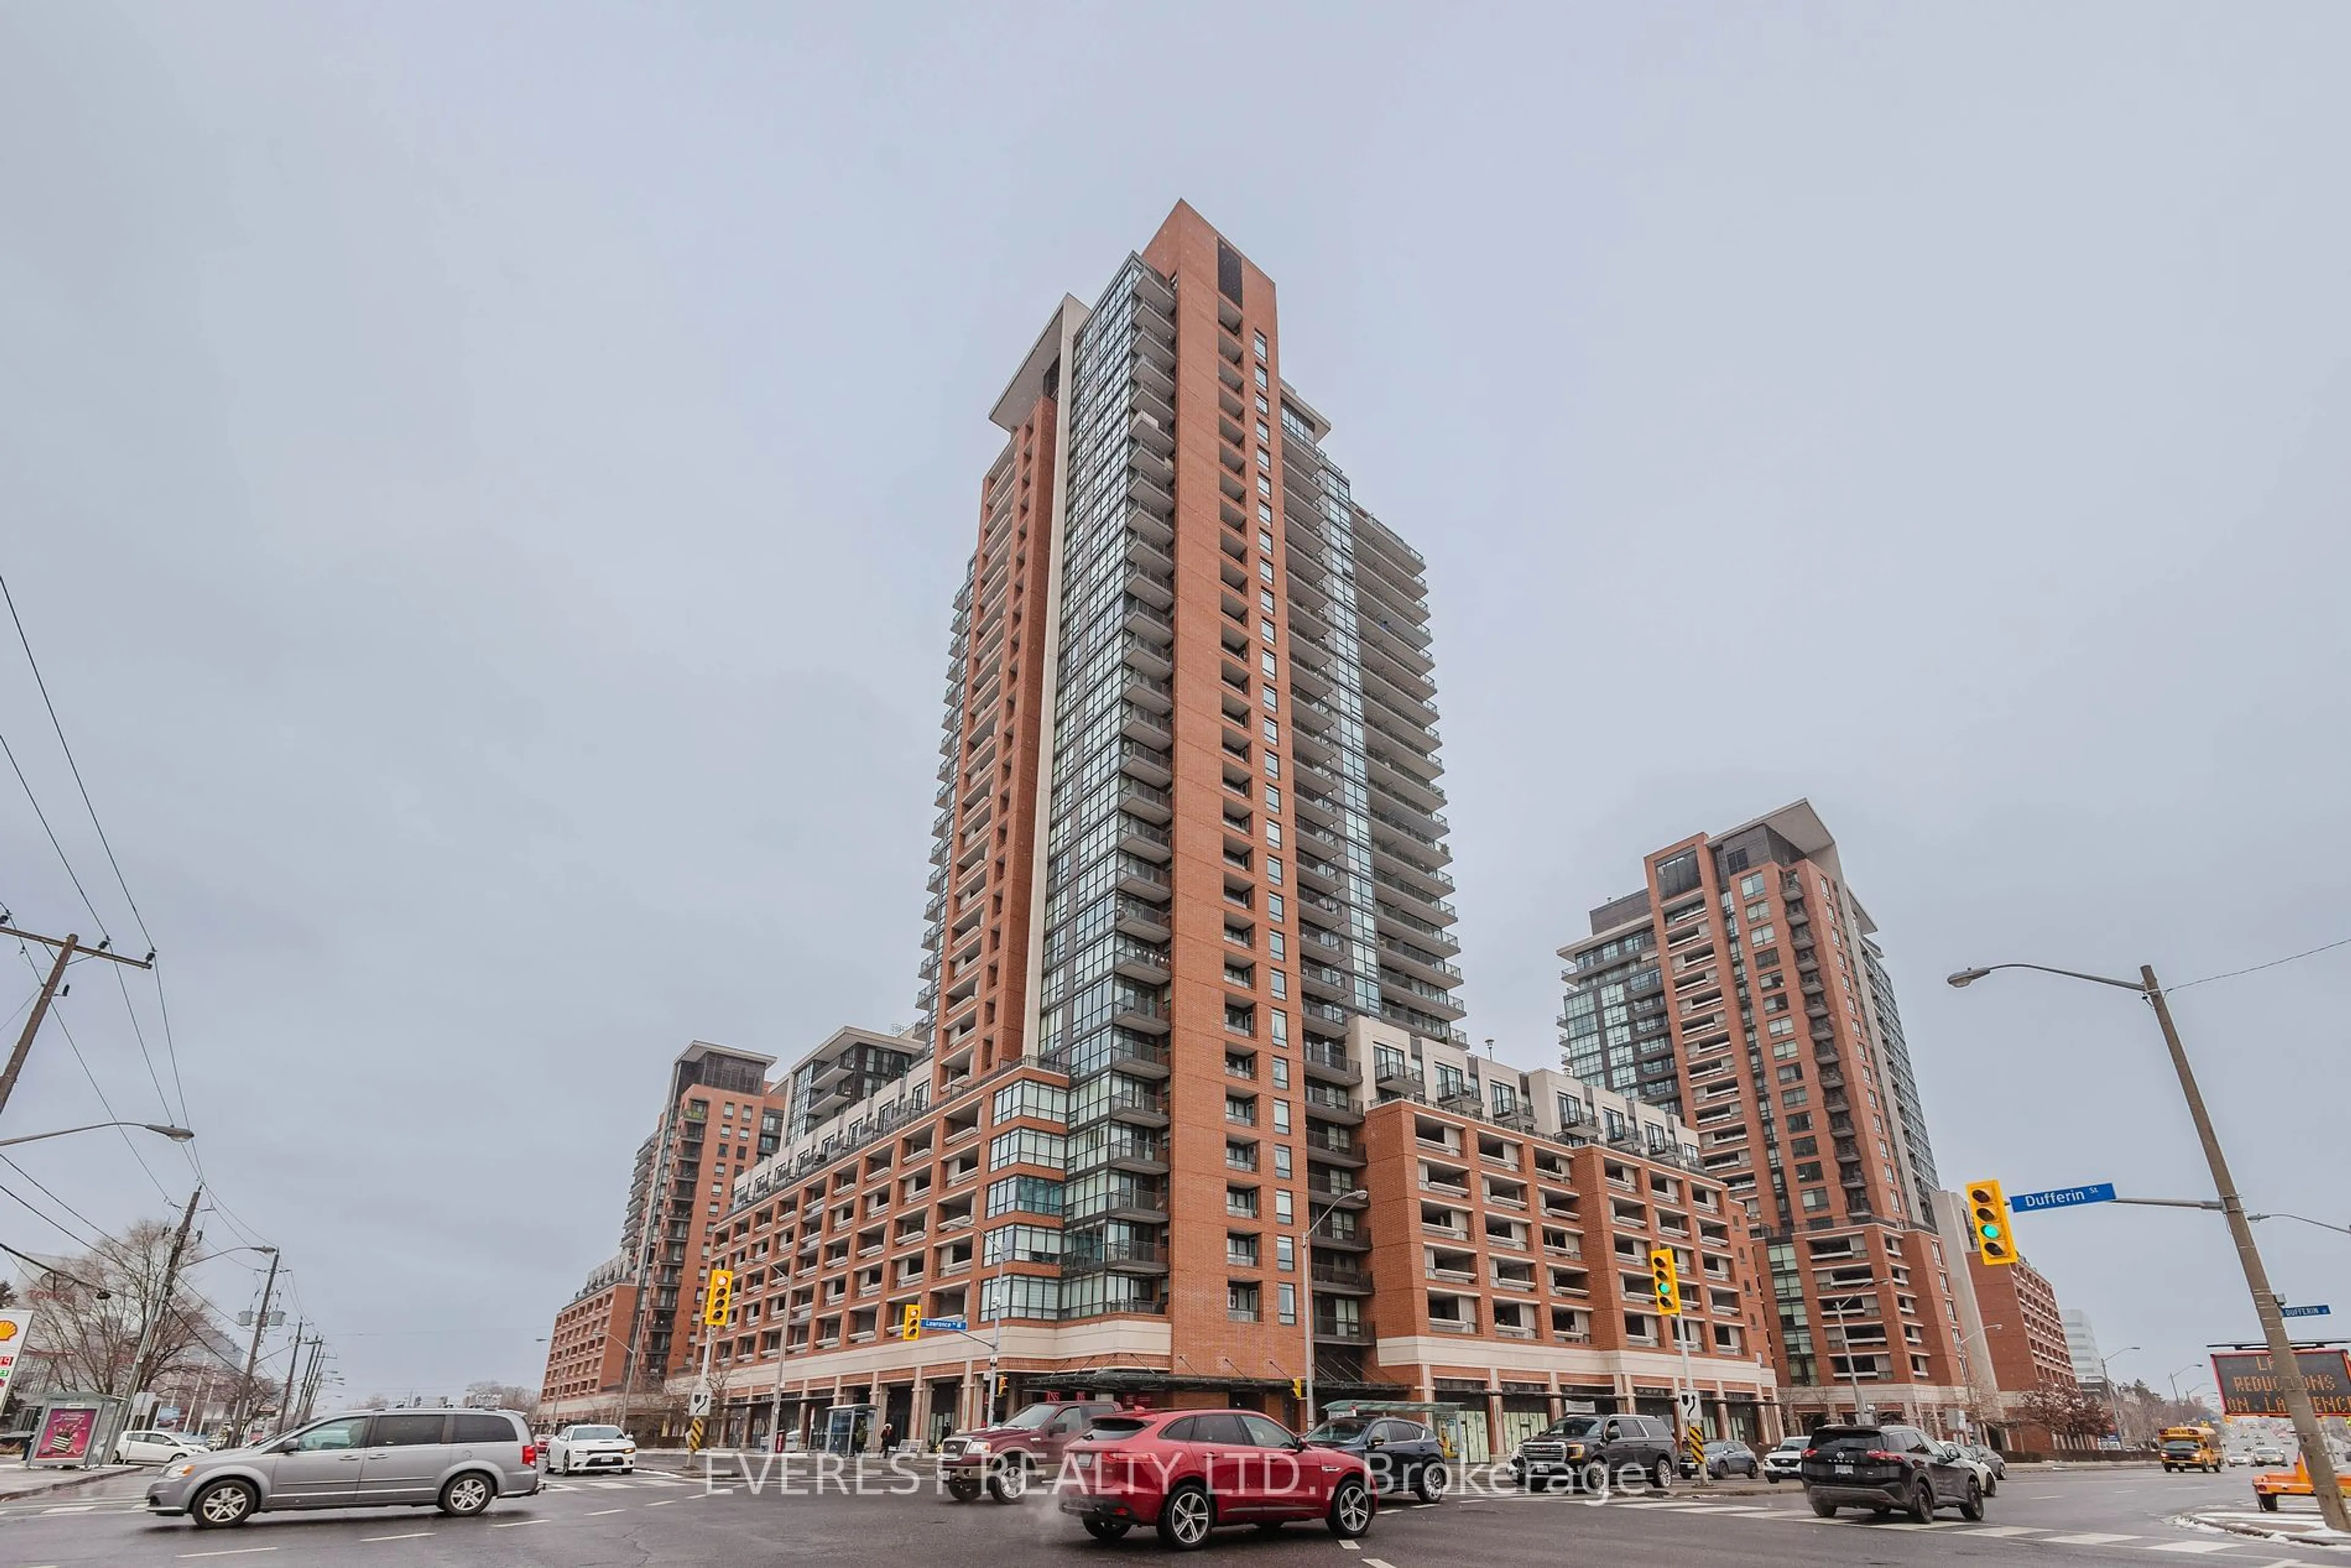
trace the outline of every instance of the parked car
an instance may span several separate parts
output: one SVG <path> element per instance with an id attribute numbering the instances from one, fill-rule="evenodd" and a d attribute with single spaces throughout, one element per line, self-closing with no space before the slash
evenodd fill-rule
<path id="1" fill-rule="evenodd" d="M 1976 1474 L 1982 1495 L 1987 1499 L 1997 1494 L 1998 1479 L 1989 1464 L 1972 1452 L 1967 1445 L 1942 1445 L 1951 1448 L 1959 1461 L 1971 1469 Z"/>
<path id="2" fill-rule="evenodd" d="M 1801 1433 L 1785 1437 L 1763 1456 L 1762 1469 L 1767 1481 L 1775 1484 L 1784 1479 L 1799 1479 L 1799 1468 L 1803 1452 L 1809 1445 L 1809 1438 Z"/>
<path id="3" fill-rule="evenodd" d="M 115 1462 L 120 1464 L 166 1463 L 190 1454 L 207 1451 L 204 1446 L 175 1432 L 155 1429 L 124 1431 L 116 1441 Z"/>
<path id="4" fill-rule="evenodd" d="M 1392 1416 L 1346 1416 L 1331 1418 L 1303 1437 L 1306 1443 L 1355 1455 L 1364 1459 L 1376 1493 L 1384 1497 L 1409 1490 L 1424 1502 L 1439 1502 L 1448 1492 L 1451 1478 L 1440 1437 L 1432 1428 L 1417 1421 Z"/>
<path id="5" fill-rule="evenodd" d="M 1520 1445 L 1510 1460 L 1514 1484 L 1543 1490 L 1558 1479 L 1581 1485 L 1609 1484 L 1637 1475 L 1660 1490 L 1668 1486 L 1678 1467 L 1679 1448 L 1670 1425 L 1663 1418 L 1633 1414 L 1568 1415 Z"/>
<path id="6" fill-rule="evenodd" d="M 1117 1414 L 1116 1405 L 1106 1401 L 1046 1402 L 1029 1405 L 1002 1423 L 948 1437 L 940 1447 L 940 1471 L 951 1498 L 959 1502 L 973 1500 L 984 1488 L 996 1501 L 1008 1503 L 1025 1496 L 1031 1479 L 1040 1474 L 1050 1480 L 1061 1471 L 1063 1451 L 1099 1418 Z"/>
<path id="7" fill-rule="evenodd" d="M 1980 1462 L 1988 1469 L 1994 1482 L 2006 1479 L 2005 1457 L 1997 1449 L 1982 1444 L 1961 1444 L 1962 1452 Z M 1992 1495 L 1991 1490 L 1987 1488 L 1987 1495 Z"/>
<path id="8" fill-rule="evenodd" d="M 558 1430 L 547 1445 L 547 1470 L 567 1476 L 584 1471 L 633 1473 L 636 1445 L 620 1427 L 605 1425 L 573 1425 Z"/>
<path id="9" fill-rule="evenodd" d="M 1117 1541 L 1137 1524 L 1154 1525 L 1163 1544 L 1177 1550 L 1197 1550 L 1215 1528 L 1247 1523 L 1270 1533 L 1288 1521 L 1321 1520 L 1341 1540 L 1357 1539 L 1369 1531 L 1378 1506 L 1367 1463 L 1355 1454 L 1305 1442 L 1256 1411 L 1126 1412 L 1103 1417 L 1066 1450 L 1073 1487 L 1064 1486 L 1060 1510 L 1080 1519 L 1087 1533 L 1099 1541 Z"/>
<path id="10" fill-rule="evenodd" d="M 537 1450 L 523 1416 L 510 1411 L 433 1409 L 363 1412 L 330 1416 L 251 1446 L 191 1456 L 166 1465 L 146 1493 L 148 1508 L 161 1516 L 190 1515 L 200 1529 L 241 1525 L 258 1511 L 437 1505 L 446 1515 L 477 1516 L 498 1496 L 529 1496 L 542 1486 Z"/>
<path id="11" fill-rule="evenodd" d="M 1954 1506 L 1971 1522 L 1984 1518 L 1983 1487 L 1976 1466 L 1963 1458 L 1955 1444 L 1936 1443 L 1917 1428 L 1897 1424 L 1824 1427 L 1813 1431 L 1799 1468 L 1811 1510 L 1821 1518 L 1834 1517 L 1841 1506 L 1863 1506 L 1879 1519 L 1901 1510 L 1917 1522 L 1930 1522 L 1937 1509 Z"/>
<path id="12" fill-rule="evenodd" d="M 1754 1450 L 1746 1443 L 1734 1440 L 1719 1440 L 1704 1445 L 1707 1476 L 1717 1479 L 1727 1479 L 1734 1475 L 1753 1478 L 1761 1473 L 1761 1463 Z"/>

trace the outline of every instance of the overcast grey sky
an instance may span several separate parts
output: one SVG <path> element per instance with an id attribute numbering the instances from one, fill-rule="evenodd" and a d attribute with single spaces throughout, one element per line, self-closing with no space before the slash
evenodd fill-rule
<path id="1" fill-rule="evenodd" d="M 1947 970 L 2012 957 L 2189 979 L 2351 935 L 2333 842 L 2346 794 L 2346 11 L 2332 5 L 1781 6 L 110 5 L 0 0 L 0 556 L 100 811 L 165 960 L 189 1113 L 225 1202 L 285 1251 L 356 1393 L 537 1377 L 548 1320 L 614 1243 L 628 1170 L 673 1053 L 695 1036 L 789 1056 L 842 1024 L 910 1016 L 948 608 L 997 438 L 985 412 L 1062 291 L 1088 298 L 1185 196 L 1280 282 L 1286 371 L 1327 415 L 1358 494 L 1428 556 L 1473 1031 L 1525 1066 L 1556 1063 L 1557 946 L 1662 843 L 1811 797 L 1893 959 L 1944 1176 L 2200 1197 L 2206 1183 L 2150 1018 L 2126 996 L 2020 976 L 1951 993 Z M 2348 951 L 2185 993 L 2179 1009 L 2252 1203 L 2351 1220 L 2342 1174 Z M 2254 1328 L 2221 1228 L 2199 1216 L 2105 1208 L 2024 1222 L 2027 1252 L 2149 1381 Z M 160 1212 L 191 1178 L 178 1154 L 86 1138 L 18 1152 L 23 1166 L 98 1225 Z M 15 651 L 0 648 L 0 719 L 110 926 L 131 930 Z M 39 928 L 90 927 L 12 778 L 0 781 L 0 902 Z M 161 1113 L 110 977 L 82 970 L 63 1013 L 119 1111 Z M 2264 1237 L 2281 1291 L 2351 1308 L 2351 1239 L 2301 1227 Z M 89 1119 L 98 1101 L 58 1036 L 47 1035 L 6 1120 L 19 1133 Z M 45 1249 L 61 1238 L 5 1202 L 0 1242 Z M 229 1260 L 203 1277 L 232 1311 L 254 1281 Z"/>

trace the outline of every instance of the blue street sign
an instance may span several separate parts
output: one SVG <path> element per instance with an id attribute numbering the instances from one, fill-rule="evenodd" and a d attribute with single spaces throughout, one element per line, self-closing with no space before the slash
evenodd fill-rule
<path id="1" fill-rule="evenodd" d="M 2024 1213 L 2087 1204 L 2116 1201 L 2116 1187 L 2111 1182 L 2010 1196 L 2009 1202 L 2011 1212 Z"/>
<path id="2" fill-rule="evenodd" d="M 2307 1305 L 2288 1305 L 2281 1307 L 2281 1316 L 2290 1318 L 2330 1315 L 2331 1310 L 2327 1304 L 2311 1304 Z"/>
<path id="3" fill-rule="evenodd" d="M 923 1331 L 966 1331 L 967 1327 L 967 1319 L 958 1315 L 957 1317 L 925 1318 L 919 1321 Z"/>

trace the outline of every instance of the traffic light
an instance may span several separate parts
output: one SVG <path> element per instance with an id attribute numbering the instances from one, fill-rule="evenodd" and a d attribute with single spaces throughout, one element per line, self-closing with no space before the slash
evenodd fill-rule
<path id="1" fill-rule="evenodd" d="M 1294 1399 L 1303 1400 L 1304 1396 L 1304 1381 L 1302 1377 L 1292 1377 L 1291 1382 L 1292 1395 Z"/>
<path id="2" fill-rule="evenodd" d="M 1652 1249 L 1649 1255 L 1651 1275 L 1657 1311 L 1662 1316 L 1679 1316 L 1682 1311 L 1675 1251 L 1671 1248 L 1660 1247 Z"/>
<path id="3" fill-rule="evenodd" d="M 2011 1218 L 2000 1182 L 1988 1180 L 1968 1184 L 1967 1198 L 1976 1245 L 1982 1262 L 1987 1265 L 2012 1265 L 2020 1260 L 2013 1238 Z"/>
<path id="4" fill-rule="evenodd" d="M 909 1342 L 919 1339 L 922 1326 L 922 1314 L 919 1303 L 910 1301 L 903 1308 L 901 1338 Z"/>
<path id="5" fill-rule="evenodd" d="M 733 1281 L 732 1270 L 723 1268 L 716 1268 L 711 1270 L 706 1289 L 703 1322 L 710 1326 L 724 1326 L 731 1311 Z"/>

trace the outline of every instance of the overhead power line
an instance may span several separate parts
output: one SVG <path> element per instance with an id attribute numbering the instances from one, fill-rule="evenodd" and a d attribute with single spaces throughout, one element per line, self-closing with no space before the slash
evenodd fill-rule
<path id="1" fill-rule="evenodd" d="M 2276 959 L 2242 968 L 2205 977 L 2167 988 L 2173 993 L 2193 987 L 2235 977 L 2269 969 L 2351 945 L 2350 936 Z"/>
<path id="2" fill-rule="evenodd" d="M 71 773 L 111 870 L 147 945 L 152 949 L 156 946 L 129 889 L 66 737 L 57 711 L 4 577 L 0 577 L 0 601 L 5 601 Z"/>

